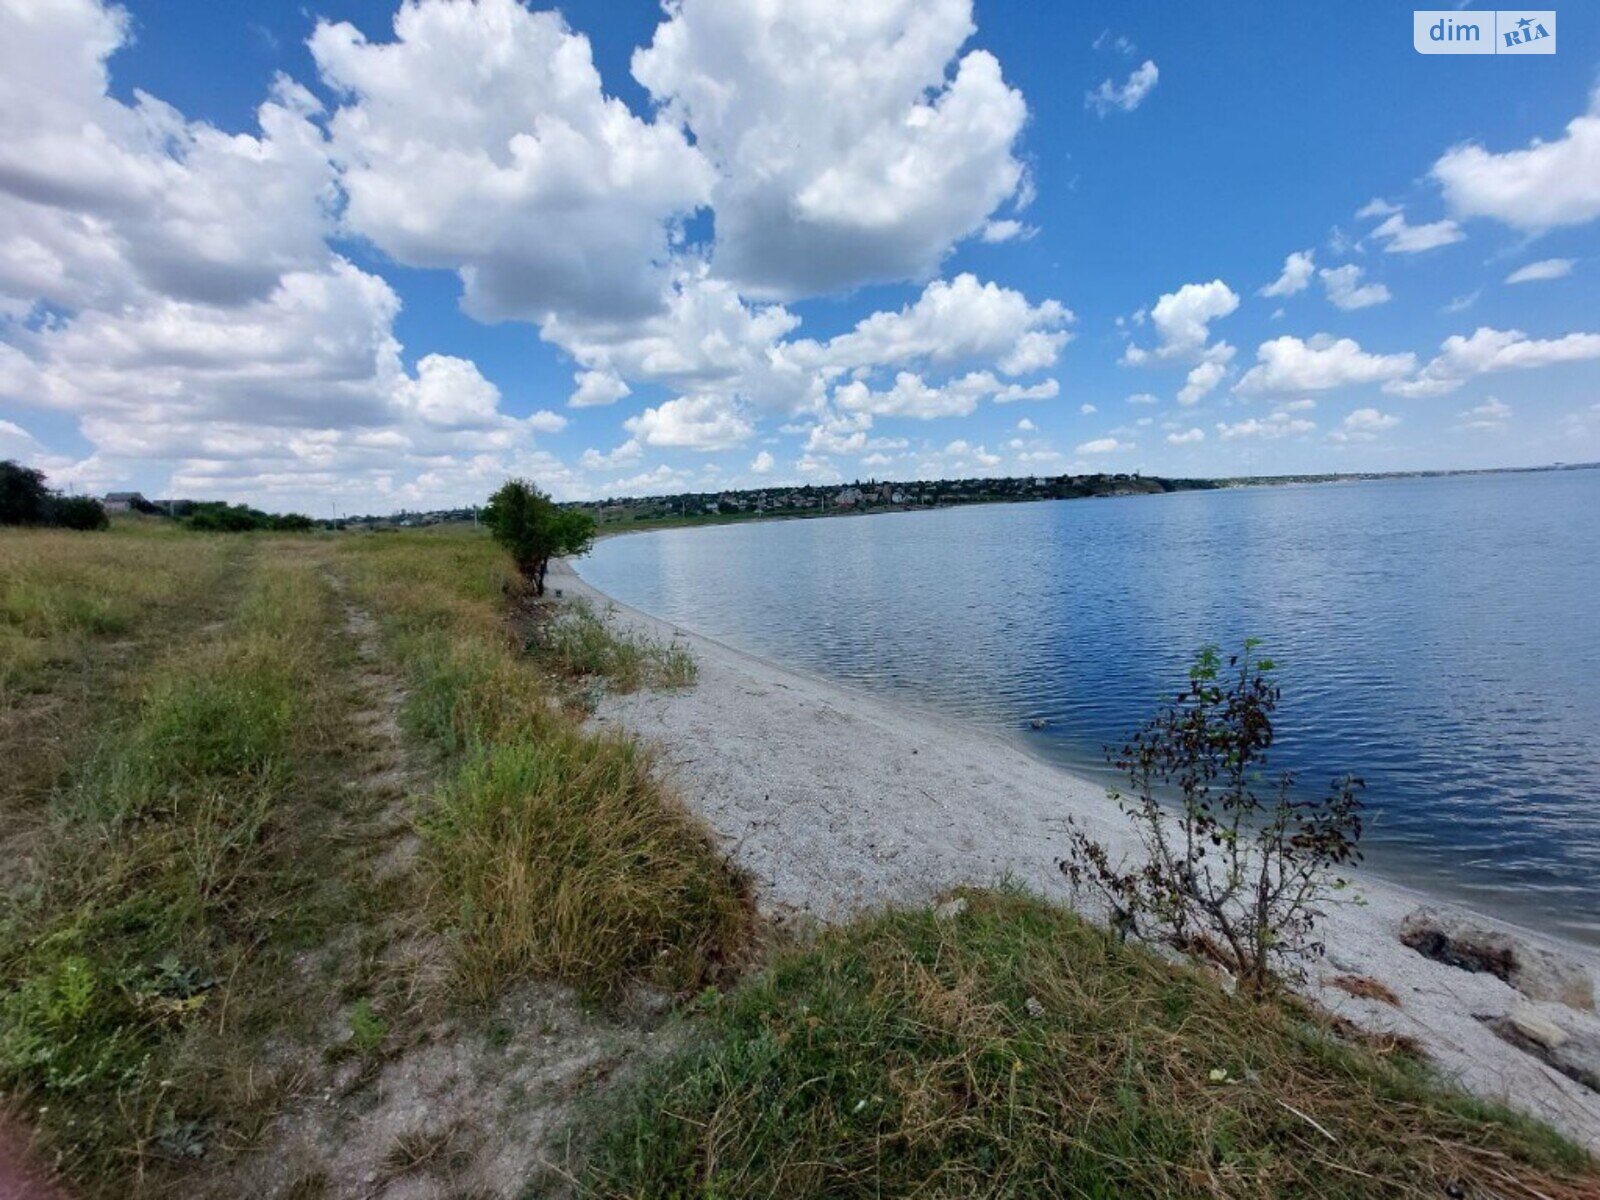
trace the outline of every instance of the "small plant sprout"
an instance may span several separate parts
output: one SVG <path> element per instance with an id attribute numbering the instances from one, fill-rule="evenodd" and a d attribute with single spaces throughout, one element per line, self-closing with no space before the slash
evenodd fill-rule
<path id="1" fill-rule="evenodd" d="M 1110 793 L 1133 825 L 1143 852 L 1141 861 L 1113 863 L 1110 852 L 1069 818 L 1067 855 L 1058 864 L 1076 892 L 1091 891 L 1107 904 L 1118 935 L 1162 940 L 1222 962 L 1246 991 L 1257 995 L 1273 990 L 1283 974 L 1303 975 L 1303 958 L 1323 952 L 1314 932 L 1321 902 L 1348 884 L 1337 872 L 1360 858 L 1362 780 L 1352 775 L 1335 780 L 1326 796 L 1305 799 L 1295 792 L 1293 773 L 1268 774 L 1268 756 L 1274 737 L 1272 717 L 1281 695 L 1271 659 L 1256 656 L 1257 641 L 1247 640 L 1241 653 L 1223 660 L 1216 646 L 1203 647 L 1190 670 L 1188 686 L 1108 759 L 1129 781 L 1128 791 Z"/>
<path id="2" fill-rule="evenodd" d="M 369 999 L 363 998 L 352 1007 L 348 1020 L 354 1046 L 362 1055 L 371 1055 L 381 1047 L 388 1034 L 388 1025 L 377 1012 Z"/>

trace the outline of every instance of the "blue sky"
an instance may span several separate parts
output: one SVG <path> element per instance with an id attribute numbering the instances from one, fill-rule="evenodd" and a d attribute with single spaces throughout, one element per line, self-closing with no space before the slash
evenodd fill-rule
<path id="1" fill-rule="evenodd" d="M 221 497 L 322 513 L 470 502 L 508 473 L 529 474 L 563 497 L 853 479 L 1116 470 L 1193 475 L 1514 465 L 1600 458 L 1600 13 L 1565 8 L 1555 56 L 1417 56 L 1409 9 L 1390 4 L 1202 6 L 883 0 L 567 4 L 558 14 L 506 0 L 425 0 L 298 5 L 0 0 L 0 453 L 37 463 L 70 487 Z"/>

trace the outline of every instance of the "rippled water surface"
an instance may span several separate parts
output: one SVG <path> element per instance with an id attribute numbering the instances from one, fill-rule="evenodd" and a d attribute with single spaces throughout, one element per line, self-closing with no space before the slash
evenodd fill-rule
<path id="1" fill-rule="evenodd" d="M 617 599 L 764 657 L 1012 733 L 1035 752 L 1079 768 L 1099 766 L 1102 746 L 1126 735 L 1177 685 L 1196 646 L 1260 636 L 1284 669 L 1276 765 L 1296 769 L 1309 787 L 1349 769 L 1368 779 L 1370 861 L 1380 870 L 1592 943 L 1600 939 L 1600 470 L 1408 480 L 1040 503 L 663 531 L 602 541 L 581 571 Z"/>

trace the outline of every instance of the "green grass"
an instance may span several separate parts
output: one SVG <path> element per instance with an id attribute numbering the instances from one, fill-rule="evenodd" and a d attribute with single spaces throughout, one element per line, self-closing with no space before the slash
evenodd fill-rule
<path id="1" fill-rule="evenodd" d="M 403 728 L 443 760 L 444 784 L 416 808 L 432 919 L 452 947 L 455 993 L 470 1000 L 485 1000 L 519 977 L 562 979 L 592 997 L 613 997 L 637 981 L 683 990 L 722 976 L 740 955 L 751 925 L 747 888 L 701 827 L 652 773 L 648 757 L 623 737 L 587 731 L 563 701 L 544 653 L 526 654 L 509 620 L 508 599 L 520 600 L 520 583 L 488 536 L 462 531 L 438 531 L 347 539 L 340 555 L 357 593 L 377 614 L 408 686 Z M 591 611 L 570 623 L 615 669 L 620 653 L 638 682 L 688 669 L 666 652 L 614 638 Z"/>
<path id="2" fill-rule="evenodd" d="M 698 675 L 695 660 L 686 647 L 676 641 L 665 641 L 642 634 L 620 632 L 585 599 L 574 598 L 540 607 L 529 646 L 555 670 L 572 677 L 601 677 L 615 690 L 625 693 L 644 687 L 673 688 L 692 685 Z"/>
<path id="3" fill-rule="evenodd" d="M 101 732 L 98 746 L 49 800 L 39 866 L 0 897 L 0 1075 L 6 1090 L 19 1093 L 68 1173 L 87 1180 L 109 1180 L 163 1158 L 184 1157 L 206 1142 L 208 1130 L 231 1115 L 215 1108 L 218 1075 L 227 1059 L 215 1051 L 230 999 L 235 1022 L 250 1005 L 231 991 L 249 982 L 262 944 L 285 926 L 287 912 L 307 888 L 304 813 L 290 822 L 286 794 L 297 785 L 296 761 L 318 729 L 319 668 L 326 661 L 327 595 L 309 567 L 289 555 L 264 551 L 232 619 L 207 638 L 195 635 L 128 681 L 121 714 Z"/>
<path id="4" fill-rule="evenodd" d="M 781 952 L 767 970 L 730 994 L 703 1000 L 704 1024 L 688 1050 L 635 1085 L 630 1098 L 593 1119 L 603 1128 L 584 1180 L 584 1194 L 609 1197 L 1046 1197 L 1443 1196 L 1451 1183 L 1494 1196 L 1593 1196 L 1600 1183 L 1579 1152 L 1538 1126 L 1440 1089 L 1414 1061 L 1343 1042 L 1306 1015 L 1226 995 L 1211 979 L 1118 944 L 1064 910 L 1020 894 L 972 892 L 963 915 L 943 922 L 927 911 L 886 913 L 822 935 L 814 944 Z"/>

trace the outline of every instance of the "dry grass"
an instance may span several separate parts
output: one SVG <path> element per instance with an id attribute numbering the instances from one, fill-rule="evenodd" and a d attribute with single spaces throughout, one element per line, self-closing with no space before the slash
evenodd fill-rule
<path id="1" fill-rule="evenodd" d="M 645 756 L 628 740 L 569 727 L 473 750 L 440 795 L 421 814 L 421 827 L 436 879 L 454 914 L 453 935 L 464 987 L 486 999 L 511 979 L 528 974 L 556 978 L 594 994 L 612 992 L 641 977 L 678 991 L 698 986 L 722 972 L 741 939 L 749 917 L 739 881 L 697 825 L 653 779 Z"/>
<path id="2" fill-rule="evenodd" d="M 1397 994 L 1381 981 L 1368 976 L 1348 975 L 1341 975 L 1328 979 L 1328 984 L 1354 997 L 1374 1000 L 1396 1008 L 1401 1007 L 1401 1001 Z"/>
<path id="3" fill-rule="evenodd" d="M 454 1166 L 458 1166 L 464 1154 L 461 1144 L 461 1130 L 456 1125 L 446 1125 L 437 1129 L 418 1128 L 401 1133 L 395 1139 L 385 1157 L 383 1165 L 386 1173 L 392 1178 L 416 1173 L 447 1172 Z"/>
<path id="4" fill-rule="evenodd" d="M 235 569 L 237 547 L 229 548 L 216 539 L 180 539 L 141 523 L 121 523 L 109 533 L 22 529 L 0 530 L 0 763 L 0 839 L 13 862 L 26 852 L 14 840 L 19 831 L 31 833 L 40 799 L 87 750 L 95 723 L 109 712 L 119 677 L 138 665 L 171 625 L 191 630 L 217 612 L 220 585 Z M 0 865 L 0 880 L 10 873 Z"/>
<path id="5" fill-rule="evenodd" d="M 192 537 L 142 523 L 121 522 L 110 532 L 84 533 L 60 530 L 9 528 L 0 533 L 0 707 L 39 683 L 46 669 L 82 661 L 107 639 L 131 637 L 168 613 L 175 600 L 194 596 L 216 575 L 225 556 L 232 550 L 217 539 Z"/>
<path id="6" fill-rule="evenodd" d="M 942 922 L 927 912 L 895 912 L 857 922 L 779 956 L 769 970 L 731 995 L 707 1000 L 707 1025 L 697 1046 L 638 1085 L 629 1106 L 596 1119 L 605 1128 L 585 1181 L 585 1194 L 609 1197 L 1266 1197 L 1593 1197 L 1600 1187 L 1592 1162 L 1544 1128 L 1442 1089 L 1404 1055 L 1380 1057 L 1299 1013 L 1227 995 L 1210 978 L 1117 943 L 1064 910 L 1016 893 L 968 893 L 965 914 Z"/>
<path id="7" fill-rule="evenodd" d="M 749 917 L 743 885 L 630 744 L 584 733 L 545 664 L 524 655 L 508 624 L 515 579 L 487 539 L 459 537 L 222 539 L 137 525 L 105 536 L 5 535 L 5 645 L 37 648 L 8 658 L 34 700 L 74 714 L 84 728 L 66 769 L 20 788 L 39 833 L 36 856 L 0 876 L 0 1088 L 21 1103 L 82 1195 L 228 1194 L 233 1169 L 256 1171 L 252 1150 L 273 1144 L 276 1115 L 353 1070 L 355 1088 L 416 1042 L 450 1001 L 490 999 L 520 976 L 558 977 L 600 997 L 641 979 L 688 989 L 713 976 L 742 943 Z M 352 635 L 331 572 L 377 614 L 389 654 L 408 685 L 401 723 L 446 783 L 410 811 L 395 788 L 352 788 L 349 773 L 378 767 Z M 457 1154 L 408 1139 L 381 1169 L 423 1175 Z M 419 856 L 380 878 L 373 865 L 414 816 Z M 345 1183 L 302 1171 L 308 1194 Z"/>

